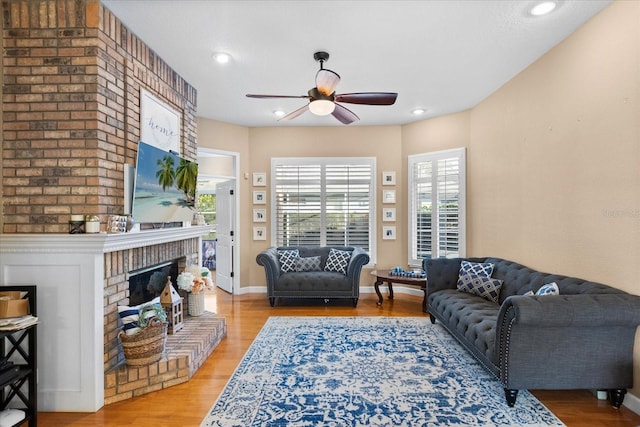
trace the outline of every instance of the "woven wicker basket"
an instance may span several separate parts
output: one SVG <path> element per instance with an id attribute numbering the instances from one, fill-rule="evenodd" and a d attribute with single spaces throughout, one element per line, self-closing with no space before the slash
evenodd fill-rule
<path id="1" fill-rule="evenodd" d="M 163 322 L 156 318 L 149 321 L 149 326 L 134 335 L 127 335 L 122 331 L 119 333 L 127 365 L 134 366 L 139 366 L 151 364 L 161 359 L 164 352 L 167 334 L 167 322 Z"/>

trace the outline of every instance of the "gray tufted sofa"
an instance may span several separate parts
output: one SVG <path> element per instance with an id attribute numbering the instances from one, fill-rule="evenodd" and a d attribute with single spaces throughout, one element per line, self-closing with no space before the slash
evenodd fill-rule
<path id="1" fill-rule="evenodd" d="M 488 262 L 496 264 L 491 277 L 504 280 L 497 304 L 475 295 L 458 291 L 456 287 L 461 259 L 423 259 L 423 267 L 427 274 L 428 310 L 433 323 L 437 320 L 479 361 L 503 383 L 507 404 L 514 406 L 519 389 L 574 389 L 607 390 L 612 406 L 619 407 L 633 381 L 633 348 L 636 329 L 640 322 L 640 296 L 632 295 L 606 285 L 564 276 L 539 272 L 508 260 L 496 258 L 466 258 L 472 262 Z M 546 296 L 523 296 L 528 291 L 534 291 L 551 282 L 558 284 L 560 295 Z"/>
<path id="2" fill-rule="evenodd" d="M 317 298 L 327 299 L 347 298 L 352 299 L 353 307 L 357 306 L 359 295 L 359 285 L 361 268 L 369 262 L 369 256 L 361 247 L 299 247 L 288 246 L 284 247 L 271 247 L 259 253 L 256 258 L 257 263 L 265 268 L 268 298 L 273 308 L 276 298 Z M 321 256 L 321 271 L 310 271 L 300 272 L 294 271 L 282 273 L 277 251 L 298 249 L 301 257 L 308 257 Z M 347 266 L 346 275 L 342 273 L 323 271 L 329 252 L 331 248 L 339 250 L 351 252 L 351 256 Z"/>

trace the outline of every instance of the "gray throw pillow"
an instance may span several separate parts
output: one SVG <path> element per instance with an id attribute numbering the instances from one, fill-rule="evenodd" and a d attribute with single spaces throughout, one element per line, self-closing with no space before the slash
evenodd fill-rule
<path id="1" fill-rule="evenodd" d="M 319 255 L 314 257 L 301 257 L 297 259 L 296 266 L 296 271 L 301 272 L 316 271 L 320 271 L 321 259 Z"/>

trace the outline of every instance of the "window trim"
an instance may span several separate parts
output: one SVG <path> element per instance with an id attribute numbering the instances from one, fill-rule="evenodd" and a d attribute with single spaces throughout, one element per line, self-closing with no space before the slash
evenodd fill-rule
<path id="1" fill-rule="evenodd" d="M 375 264 L 376 260 L 377 246 L 377 180 L 376 157 L 275 157 L 271 159 L 270 175 L 269 204 L 271 246 L 277 246 L 277 217 L 275 199 L 276 201 L 276 167 L 279 165 L 320 165 L 323 167 L 329 165 L 358 164 L 363 165 L 367 165 L 371 167 L 371 189 L 369 203 L 369 253 L 370 259 L 369 266 Z M 326 188 L 321 188 L 321 197 L 323 201 L 326 196 Z M 324 227 L 324 217 L 321 226 Z"/>
<path id="2" fill-rule="evenodd" d="M 428 161 L 436 161 L 458 157 L 461 167 L 459 173 L 459 200 L 458 257 L 466 257 L 466 149 L 462 147 L 458 148 L 433 152 L 409 155 L 407 160 L 408 194 L 407 218 L 408 230 L 407 236 L 408 246 L 408 251 L 407 256 L 409 265 L 413 267 L 422 267 L 422 259 L 413 258 L 414 248 L 417 244 L 414 231 L 417 227 L 415 218 L 416 204 L 415 193 L 414 168 L 416 164 Z M 431 246 L 438 252 L 439 248 L 437 242 Z M 437 190 L 433 192 L 433 199 L 437 200 Z M 432 224 L 438 225 L 438 221 L 432 218 Z M 437 184 L 431 187 L 437 189 Z M 440 256 L 436 252 L 435 257 Z M 432 215 L 436 214 L 435 210 Z"/>

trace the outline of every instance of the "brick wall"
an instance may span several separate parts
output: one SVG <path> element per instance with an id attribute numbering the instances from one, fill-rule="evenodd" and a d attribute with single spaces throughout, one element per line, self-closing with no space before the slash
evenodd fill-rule
<path id="1" fill-rule="evenodd" d="M 3 233 L 67 233 L 70 214 L 100 215 L 104 229 L 107 215 L 124 213 L 124 163 L 134 164 L 140 132 L 139 120 L 140 90 L 145 89 L 182 114 L 181 155 L 192 160 L 196 160 L 196 91 L 96 0 L 3 0 L 3 140 L 1 156 L 3 216 L 0 225 Z"/>

